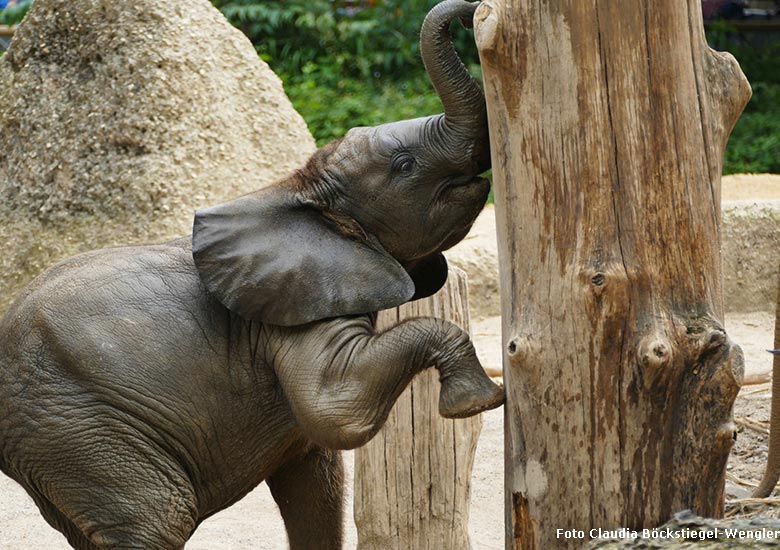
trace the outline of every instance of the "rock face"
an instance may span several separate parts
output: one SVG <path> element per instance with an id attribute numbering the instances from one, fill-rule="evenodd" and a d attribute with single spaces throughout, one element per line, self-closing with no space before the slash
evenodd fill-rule
<path id="1" fill-rule="evenodd" d="M 728 176 L 723 178 L 723 227 L 722 246 L 725 306 L 727 310 L 744 312 L 753 311 L 774 311 L 780 258 L 780 175 L 761 174 Z"/>
<path id="2" fill-rule="evenodd" d="M 260 188 L 302 164 L 315 149 L 313 138 L 283 92 L 280 80 L 257 56 L 251 43 L 206 0 L 186 0 L 118 2 L 110 0 L 36 0 L 0 64 L 0 247 L 0 313 L 35 274 L 59 260 L 85 250 L 113 245 L 160 241 L 190 233 L 193 210 Z"/>
<path id="3" fill-rule="evenodd" d="M 748 312 L 753 311 L 773 311 L 776 297 L 778 270 L 780 263 L 780 200 L 748 203 L 741 201 L 723 204 L 723 228 L 722 247 L 725 308 L 730 311 Z"/>

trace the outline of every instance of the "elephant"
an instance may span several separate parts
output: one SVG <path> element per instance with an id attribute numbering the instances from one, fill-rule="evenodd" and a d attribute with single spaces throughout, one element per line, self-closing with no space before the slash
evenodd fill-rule
<path id="1" fill-rule="evenodd" d="M 0 320 L 0 470 L 26 488 L 47 521 L 76 549 L 181 549 L 201 521 L 234 503 L 265 480 L 280 509 L 292 550 L 331 550 L 343 547 L 343 467 L 338 450 L 360 447 L 378 432 L 397 398 L 416 373 L 430 367 L 438 369 L 441 386 L 438 409 L 443 417 L 465 417 L 503 404 L 505 392 L 484 373 L 468 335 L 451 323 L 432 318 L 413 318 L 380 332 L 375 327 L 376 311 L 436 293 L 446 280 L 448 266 L 442 252 L 464 238 L 486 200 L 490 182 L 478 176 L 490 166 L 486 109 L 483 93 L 459 59 L 448 30 L 452 19 L 471 21 L 476 4 L 460 0 L 446 0 L 430 10 L 420 33 L 424 65 L 444 106 L 444 114 L 350 130 L 344 137 L 321 148 L 298 170 L 261 190 L 195 212 L 192 235 L 162 244 L 123 247 L 87 252 L 59 263 L 33 281 Z"/>

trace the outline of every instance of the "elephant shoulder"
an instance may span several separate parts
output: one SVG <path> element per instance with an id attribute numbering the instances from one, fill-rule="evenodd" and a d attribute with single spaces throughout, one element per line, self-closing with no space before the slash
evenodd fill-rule
<path id="1" fill-rule="evenodd" d="M 93 322 L 97 319 L 110 319 L 139 316 L 153 317 L 164 310 L 170 313 L 184 307 L 191 308 L 193 304 L 207 299 L 205 290 L 197 275 L 187 243 L 189 239 L 185 238 L 164 244 L 107 248 L 76 255 L 57 264 L 36 278 L 20 295 L 2 319 L 0 326 L 12 325 L 22 328 L 60 328 L 72 332 L 85 323 Z"/>

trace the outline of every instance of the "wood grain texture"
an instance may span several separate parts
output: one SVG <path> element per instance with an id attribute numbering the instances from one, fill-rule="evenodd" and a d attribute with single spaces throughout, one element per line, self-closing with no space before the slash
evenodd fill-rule
<path id="1" fill-rule="evenodd" d="M 699 0 L 484 0 L 475 17 L 475 31 L 483 68 L 490 123 L 502 297 L 505 385 L 507 549 L 573 548 L 582 542 L 555 539 L 556 529 L 659 526 L 678 510 L 691 509 L 702 516 L 720 515 L 726 459 L 735 434 L 730 412 L 742 378 L 742 353 L 724 334 L 720 253 L 720 179 L 723 151 L 729 134 L 750 95 L 749 86 L 732 56 L 711 51 L 705 43 Z"/>
<path id="2" fill-rule="evenodd" d="M 438 413 L 439 382 L 437 370 L 428 369 L 416 377 L 394 406 L 383 429 L 366 445 L 355 452 L 355 479 L 354 512 L 360 550 L 470 550 L 468 527 L 471 473 L 482 421 L 480 416 L 456 420 L 443 419 Z M 462 271 L 451 268 L 446 286 L 432 297 L 406 304 L 400 308 L 381 312 L 377 323 L 379 329 L 391 326 L 407 318 L 433 316 L 448 320 L 469 331 L 466 277 Z"/>
<path id="3" fill-rule="evenodd" d="M 755 498 L 762 498 L 769 497 L 774 490 L 780 477 L 780 269 L 777 284 L 773 348 L 774 352 L 771 380 L 772 380 L 772 392 L 770 426 L 770 433 L 766 469 L 761 481 L 751 494 Z"/>

